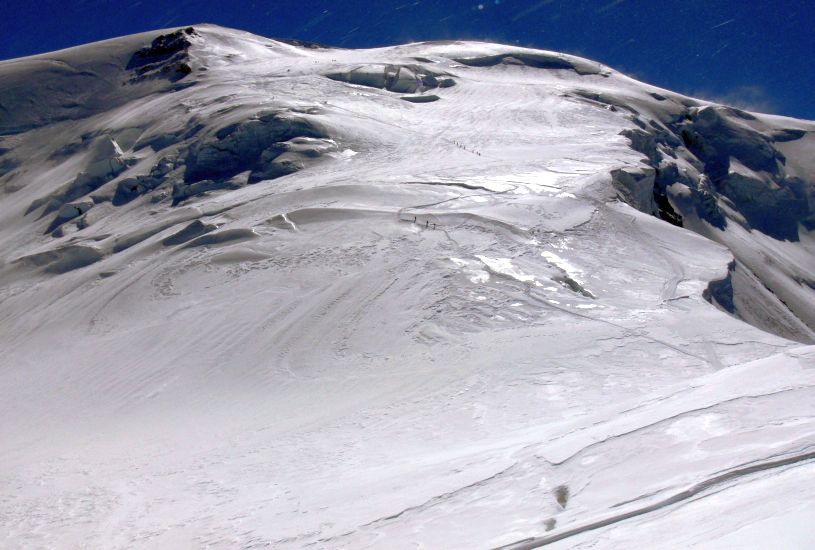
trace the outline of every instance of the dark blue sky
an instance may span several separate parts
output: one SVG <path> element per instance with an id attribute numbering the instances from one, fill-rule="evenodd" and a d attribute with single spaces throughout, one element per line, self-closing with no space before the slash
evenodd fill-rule
<path id="1" fill-rule="evenodd" d="M 750 1 L 746 0 L 493 0 L 468 1 L 452 0 L 302 1 L 195 0 L 72 0 L 0 0 L 0 59 L 18 57 L 145 30 L 207 22 L 243 29 L 266 36 L 296 38 L 347 47 L 364 47 L 434 39 L 482 39 L 569 52 L 598 60 L 640 79 L 675 91 L 721 101 L 754 110 L 815 119 L 815 0 Z"/>

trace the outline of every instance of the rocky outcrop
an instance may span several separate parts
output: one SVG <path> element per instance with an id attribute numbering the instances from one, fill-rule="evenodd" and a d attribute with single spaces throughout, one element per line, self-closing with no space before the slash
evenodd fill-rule
<path id="1" fill-rule="evenodd" d="M 193 71 L 189 63 L 188 49 L 192 44 L 190 38 L 197 35 L 193 27 L 188 27 L 168 34 L 160 35 L 153 40 L 151 44 L 135 52 L 129 61 L 126 68 L 133 71 L 134 75 L 131 81 L 135 82 L 150 78 L 160 77 L 175 81 L 183 78 Z"/>

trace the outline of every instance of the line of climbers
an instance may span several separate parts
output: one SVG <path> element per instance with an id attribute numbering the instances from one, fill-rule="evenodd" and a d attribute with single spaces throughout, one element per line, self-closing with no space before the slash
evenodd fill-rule
<path id="1" fill-rule="evenodd" d="M 432 229 L 436 230 L 436 223 L 434 222 L 432 223 L 428 221 L 430 220 L 425 220 L 425 228 L 428 229 L 429 229 L 432 224 Z M 417 223 L 417 216 L 414 216 L 413 224 Z"/>
<path id="2" fill-rule="evenodd" d="M 465 145 L 454 140 L 453 139 L 453 143 L 458 147 L 466 151 L 468 151 L 478 156 L 482 156 L 480 152 L 473 149 L 468 149 Z"/>

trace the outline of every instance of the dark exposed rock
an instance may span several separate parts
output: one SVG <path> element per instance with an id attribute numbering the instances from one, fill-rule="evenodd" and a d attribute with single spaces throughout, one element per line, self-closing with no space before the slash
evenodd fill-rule
<path id="1" fill-rule="evenodd" d="M 653 190 L 653 199 L 657 210 L 656 214 L 660 219 L 679 227 L 683 227 L 683 220 L 682 216 L 674 207 L 669 198 L 669 188 L 676 183 L 681 183 L 689 187 L 691 183 L 685 175 L 680 173 L 676 165 L 671 162 L 661 162 L 655 170 L 655 176 Z"/>
<path id="2" fill-rule="evenodd" d="M 655 204 L 657 208 L 657 214 L 660 219 L 678 227 L 683 227 L 683 217 L 674 208 L 669 199 L 667 194 L 664 190 L 660 190 L 656 185 L 654 187 L 653 196 Z"/>
<path id="3" fill-rule="evenodd" d="M 575 293 L 580 294 L 586 297 L 591 298 L 597 298 L 591 292 L 586 289 L 578 282 L 571 277 L 567 275 L 561 276 L 556 276 L 551 279 L 556 282 L 557 282 L 566 288 Z"/>
<path id="4" fill-rule="evenodd" d="M 188 49 L 191 44 L 188 37 L 194 35 L 196 31 L 191 27 L 184 29 L 180 29 L 172 33 L 157 36 L 150 45 L 136 52 L 129 61 L 127 68 L 132 69 L 142 67 L 149 64 L 166 60 L 179 53 L 184 52 Z"/>
<path id="5" fill-rule="evenodd" d="M 189 64 L 188 50 L 192 43 L 189 38 L 197 34 L 192 26 L 166 34 L 157 36 L 150 45 L 138 50 L 130 59 L 126 68 L 133 71 L 135 75 L 133 81 L 137 81 L 152 77 L 160 77 L 172 80 L 179 80 L 192 72 L 192 68 Z"/>
<path id="6" fill-rule="evenodd" d="M 727 311 L 732 314 L 736 314 L 736 308 L 734 304 L 734 292 L 732 282 L 732 277 L 736 267 L 735 260 L 728 265 L 728 273 L 724 278 L 715 281 L 711 281 L 703 293 L 703 298 L 710 302 L 717 304 Z"/>

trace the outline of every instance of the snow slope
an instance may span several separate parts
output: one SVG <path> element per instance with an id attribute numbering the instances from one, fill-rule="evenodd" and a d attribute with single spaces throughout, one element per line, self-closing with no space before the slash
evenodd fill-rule
<path id="1" fill-rule="evenodd" d="M 422 43 L 369 50 L 346 50 L 276 41 L 209 25 L 147 33 L 0 64 L 0 546 L 19 548 L 469 548 L 604 547 L 805 548 L 815 539 L 812 523 L 815 391 L 813 220 L 815 123 L 739 111 L 650 87 L 588 60 L 559 54 L 477 42 Z"/>

